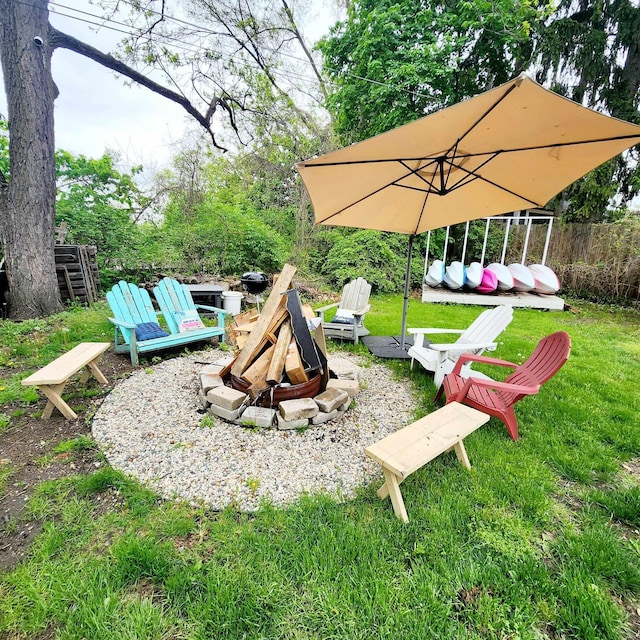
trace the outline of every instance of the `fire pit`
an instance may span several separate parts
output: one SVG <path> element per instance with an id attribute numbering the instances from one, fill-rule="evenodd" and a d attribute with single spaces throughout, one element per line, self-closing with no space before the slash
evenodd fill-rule
<path id="1" fill-rule="evenodd" d="M 320 393 L 322 378 L 318 373 L 307 382 L 296 384 L 288 384 L 267 389 L 256 402 L 259 406 L 277 408 L 282 401 L 300 398 L 314 397 Z M 231 375 L 230 378 L 230 384 L 232 388 L 245 393 L 249 393 L 250 384 L 241 378 Z"/>
<path id="2" fill-rule="evenodd" d="M 210 413 L 237 424 L 266 427 L 276 425 L 283 430 L 327 422 L 347 410 L 351 400 L 359 390 L 357 379 L 339 376 L 329 365 L 322 326 L 314 317 L 313 311 L 301 302 L 292 281 L 295 268 L 286 264 L 275 283 L 261 313 L 250 311 L 235 317 L 227 335 L 239 350 L 234 358 L 209 365 L 200 376 L 200 398 L 203 405 Z M 266 275 L 259 272 L 243 274 L 243 284 L 256 289 L 268 282 Z"/>
<path id="3" fill-rule="evenodd" d="M 223 375 L 232 362 L 227 358 L 205 366 L 199 376 L 199 396 L 202 407 L 212 415 L 241 426 L 269 428 L 276 427 L 282 430 L 320 425 L 338 419 L 349 409 L 352 400 L 359 391 L 357 368 L 341 358 L 333 357 L 327 361 L 327 372 L 331 377 L 322 390 L 322 375 L 318 373 L 306 383 L 294 385 L 288 383 L 268 388 L 257 395 L 251 396 L 251 389 L 246 380 L 230 374 Z"/>

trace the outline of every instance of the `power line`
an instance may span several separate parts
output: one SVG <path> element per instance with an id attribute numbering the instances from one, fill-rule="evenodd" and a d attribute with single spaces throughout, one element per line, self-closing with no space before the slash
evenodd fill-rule
<path id="1" fill-rule="evenodd" d="M 170 41 L 170 46 L 192 53 L 204 50 L 201 46 L 189 43 L 188 46 L 179 39 L 175 37 L 164 34 L 156 34 L 157 41 L 148 34 L 138 33 L 131 31 L 131 27 L 126 23 L 107 18 L 53 2 L 49 2 L 50 6 L 55 8 L 51 12 L 58 15 L 87 24 L 96 26 L 136 38 L 146 38 L 150 43 L 157 44 L 166 44 L 162 40 Z M 58 7 L 64 9 L 77 12 L 90 17 L 95 18 L 101 22 L 97 22 L 65 13 L 59 10 Z M 120 25 L 127 29 L 121 29 L 111 26 L 111 24 Z"/>
<path id="2" fill-rule="evenodd" d="M 361 76 L 350 72 L 344 74 L 352 78 L 398 91 L 404 92 L 410 95 L 417 97 L 429 99 L 430 96 L 388 83 L 382 82 Z M 213 35 L 221 35 L 214 31 L 188 21 L 151 9 L 146 9 L 147 12 L 161 17 L 167 20 L 193 28 L 199 31 Z M 271 53 L 287 57 L 311 66 L 311 62 L 307 59 L 282 51 L 278 51 L 265 46 L 263 49 Z M 119 0 L 124 4 L 131 6 L 137 9 L 136 5 L 128 0 Z M 337 69 L 327 68 L 331 71 L 337 72 Z M 337 84 L 335 81 L 329 80 L 333 85 Z"/>
<path id="3" fill-rule="evenodd" d="M 196 54 L 200 52 L 208 53 L 212 50 L 191 42 L 187 47 L 179 38 L 165 34 L 155 34 L 155 38 L 148 34 L 138 33 L 132 31 L 111 26 L 111 24 L 121 25 L 130 29 L 130 24 L 103 17 L 51 1 L 52 13 L 87 24 L 92 25 L 136 38 L 146 38 L 149 44 L 157 46 L 164 45 L 185 51 L 192 54 Z M 317 85 L 317 77 L 303 74 L 292 70 L 282 71 L 278 69 L 270 69 L 269 73 L 276 77 L 289 81 L 295 79 L 313 85 Z M 101 20 L 97 22 L 81 17 L 62 12 L 59 7 Z M 232 55 L 227 46 L 227 55 Z M 334 84 L 333 80 L 328 81 Z"/>
<path id="4" fill-rule="evenodd" d="M 132 32 L 129 24 L 54 2 L 50 2 L 52 6 L 59 7 L 94 18 L 101 21 L 99 23 L 55 10 L 51 13 L 81 22 L 120 33 L 135 38 L 147 38 L 150 44 L 158 45 L 158 41 L 147 34 Z M 154 34 L 156 38 L 169 42 L 159 42 L 192 54 L 200 52 L 209 53 L 213 50 L 194 43 L 185 43 L 179 38 L 165 34 Z M 375 85 L 406 93 L 417 97 L 430 99 L 430 96 L 388 83 L 375 80 L 350 72 L 342 72 L 346 76 Z M 219 33 L 188 21 L 150 9 L 146 9 L 147 12 L 211 35 L 221 36 Z M 287 79 L 291 77 L 310 83 L 317 84 L 317 78 L 292 71 L 283 72 L 275 69 L 268 70 L 272 75 Z M 311 62 L 307 59 L 282 51 L 275 50 L 264 46 L 265 51 L 295 60 L 311 66 Z M 233 51 L 224 43 L 218 43 L 224 54 L 233 55 L 238 51 Z M 637 110 L 632 112 L 618 115 L 626 117 L 637 115 Z M 138 9 L 136 5 L 128 0 L 119 1 Z M 110 23 L 126 27 L 127 30 L 117 28 L 105 23 Z M 329 79 L 325 80 L 336 87 L 339 82 Z M 31 3 L 21 0 L 15 0 L 23 4 L 34 7 Z M 337 70 L 324 66 L 330 71 L 338 73 Z"/>
<path id="5" fill-rule="evenodd" d="M 135 38 L 146 38 L 149 44 L 168 46 L 193 54 L 201 53 L 209 53 L 213 50 L 194 43 L 189 43 L 187 47 L 184 42 L 178 38 L 167 34 L 156 34 L 153 38 L 149 34 L 137 33 L 129 30 L 131 25 L 108 18 L 104 18 L 91 13 L 56 3 L 49 3 L 54 7 L 51 12 L 57 15 L 126 35 Z M 294 78 L 308 83 L 317 84 L 317 78 L 290 70 L 282 71 L 275 69 L 268 70 L 273 75 L 288 80 Z M 77 12 L 101 20 L 98 22 L 59 11 L 58 7 Z M 120 25 L 128 28 L 121 29 L 110 25 L 113 24 Z M 227 54 L 231 56 L 231 51 L 227 48 Z"/>

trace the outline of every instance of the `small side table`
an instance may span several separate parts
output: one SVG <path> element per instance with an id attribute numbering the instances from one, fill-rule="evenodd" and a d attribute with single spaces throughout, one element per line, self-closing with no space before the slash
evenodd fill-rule
<path id="1" fill-rule="evenodd" d="M 193 284 L 189 285 L 185 285 L 192 295 L 194 302 L 219 308 L 223 308 L 222 297 L 223 287 L 218 285 L 208 284 Z"/>

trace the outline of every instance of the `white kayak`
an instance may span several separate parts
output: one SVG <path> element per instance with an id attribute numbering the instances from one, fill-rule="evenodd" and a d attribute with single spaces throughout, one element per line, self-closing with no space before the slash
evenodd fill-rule
<path id="1" fill-rule="evenodd" d="M 481 284 L 484 269 L 479 262 L 473 262 L 466 268 L 465 279 L 465 285 L 473 290 Z"/>
<path id="2" fill-rule="evenodd" d="M 443 282 L 449 289 L 456 290 L 461 288 L 465 282 L 465 266 L 459 261 L 453 261 L 447 268 L 446 266 Z"/>
<path id="3" fill-rule="evenodd" d="M 560 284 L 557 276 L 550 268 L 545 265 L 539 264 L 529 265 L 529 269 L 533 276 L 535 284 L 534 285 L 533 291 L 539 294 L 552 295 L 558 292 L 560 288 Z"/>
<path id="4" fill-rule="evenodd" d="M 512 289 L 514 285 L 513 278 L 510 271 L 505 265 L 498 263 L 493 263 L 485 267 L 496 275 L 498 282 L 498 289 L 504 291 Z"/>
<path id="5" fill-rule="evenodd" d="M 424 278 L 425 283 L 431 287 L 435 287 L 439 286 L 442 282 L 444 278 L 445 270 L 445 266 L 443 260 L 434 260 L 434 261 L 429 268 Z"/>
<path id="6" fill-rule="evenodd" d="M 530 292 L 534 287 L 535 283 L 533 275 L 528 267 L 519 263 L 514 263 L 507 266 L 513 278 L 514 285 L 513 287 L 515 291 L 522 292 Z"/>

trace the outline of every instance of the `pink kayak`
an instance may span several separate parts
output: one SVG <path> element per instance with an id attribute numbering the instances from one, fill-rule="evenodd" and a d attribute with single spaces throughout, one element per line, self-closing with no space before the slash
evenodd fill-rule
<path id="1" fill-rule="evenodd" d="M 497 288 L 498 284 L 498 280 L 496 275 L 492 270 L 484 269 L 481 282 L 476 288 L 475 291 L 482 293 L 489 293 L 494 292 Z"/>
<path id="2" fill-rule="evenodd" d="M 498 289 L 504 291 L 512 289 L 514 285 L 513 278 L 508 268 L 504 265 L 500 263 L 492 263 L 485 268 L 485 271 L 489 270 L 494 272 L 498 281 Z"/>

